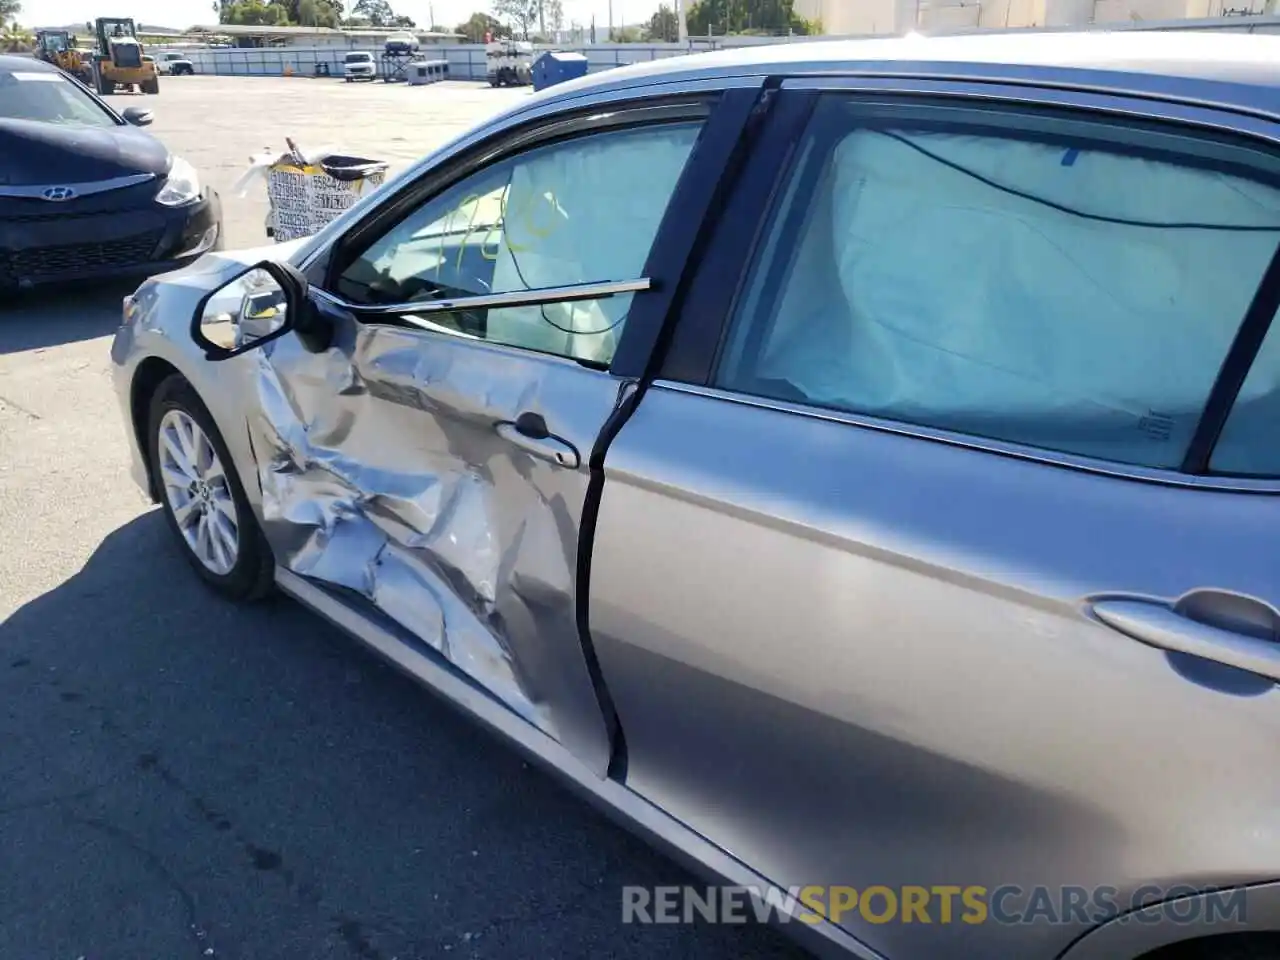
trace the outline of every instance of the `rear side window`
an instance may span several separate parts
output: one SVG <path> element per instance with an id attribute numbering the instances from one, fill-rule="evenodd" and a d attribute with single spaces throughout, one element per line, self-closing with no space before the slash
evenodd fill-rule
<path id="1" fill-rule="evenodd" d="M 715 384 L 727 389 L 1079 455 L 1162 469 L 1180 466 L 1225 356 L 1280 239 L 1280 195 L 1272 172 L 1245 164 L 1273 162 L 1234 147 L 1167 133 L 1115 128 L 1100 122 L 939 107 L 862 107 L 832 96 L 818 105 L 789 182 L 781 192 L 719 361 Z M 1253 392 L 1274 394 L 1280 363 L 1272 362 Z"/>
<path id="2" fill-rule="evenodd" d="M 1280 433 L 1276 429 L 1280 422 L 1280 323 L 1273 319 L 1269 332 L 1242 386 L 1212 454 L 1209 465 L 1211 473 L 1261 477 L 1280 477 Z"/>

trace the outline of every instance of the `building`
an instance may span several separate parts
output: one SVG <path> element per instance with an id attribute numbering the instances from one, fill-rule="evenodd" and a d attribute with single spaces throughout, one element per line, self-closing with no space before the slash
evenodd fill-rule
<path id="1" fill-rule="evenodd" d="M 901 32 L 897 27 L 897 15 L 895 11 L 895 0 L 795 0 L 794 12 L 807 20 L 821 22 L 824 34 L 835 36 L 851 36 L 875 34 L 889 34 Z"/>
<path id="2" fill-rule="evenodd" d="M 389 36 L 396 33 L 410 33 L 417 36 L 423 46 L 462 42 L 463 38 L 461 34 L 424 31 L 402 28 L 336 28 L 309 26 L 272 26 L 220 24 L 192 27 L 186 33 L 185 40 L 206 43 L 214 37 L 226 38 L 233 47 L 250 48 L 276 47 L 366 49 L 381 47 Z"/>
<path id="3" fill-rule="evenodd" d="M 1074 27 L 1142 22 L 1158 22 L 1278 13 L 1277 0 L 796 0 L 795 11 L 808 19 L 820 19 L 827 35 L 903 34 L 916 30 L 923 32 L 946 32 L 970 29 L 996 29 L 1038 27 Z"/>

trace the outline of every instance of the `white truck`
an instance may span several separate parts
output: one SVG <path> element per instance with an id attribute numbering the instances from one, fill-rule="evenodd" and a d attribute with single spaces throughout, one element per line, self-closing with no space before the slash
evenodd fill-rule
<path id="1" fill-rule="evenodd" d="M 184 54 L 177 52 L 164 52 L 157 55 L 155 59 L 156 68 L 160 74 L 173 76 L 194 75 L 195 71 L 193 62 Z"/>
<path id="2" fill-rule="evenodd" d="M 486 79 L 491 87 L 528 85 L 532 83 L 533 46 L 530 42 L 509 40 L 497 40 L 486 44 Z"/>

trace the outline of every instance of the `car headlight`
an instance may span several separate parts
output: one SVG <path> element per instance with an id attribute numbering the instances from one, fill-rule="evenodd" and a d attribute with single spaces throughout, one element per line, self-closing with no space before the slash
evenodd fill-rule
<path id="1" fill-rule="evenodd" d="M 174 155 L 166 181 L 156 198 L 158 203 L 168 206 L 180 206 L 200 198 L 201 190 L 198 173 L 191 164 L 179 157 Z"/>

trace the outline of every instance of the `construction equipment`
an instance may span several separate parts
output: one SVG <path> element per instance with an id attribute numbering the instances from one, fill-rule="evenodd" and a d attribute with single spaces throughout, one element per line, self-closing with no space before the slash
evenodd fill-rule
<path id="1" fill-rule="evenodd" d="M 158 74 L 154 60 L 144 56 L 142 46 L 137 37 L 136 25 L 133 19 L 104 17 L 95 21 L 97 47 L 92 56 L 92 81 L 97 91 L 102 95 L 112 94 L 120 87 L 131 91 L 136 86 L 143 94 L 159 94 Z"/>
<path id="2" fill-rule="evenodd" d="M 58 67 L 65 72 L 87 83 L 91 82 L 92 72 L 86 57 L 78 48 L 76 36 L 67 30 L 37 30 L 36 35 L 35 54 L 37 58 Z"/>

